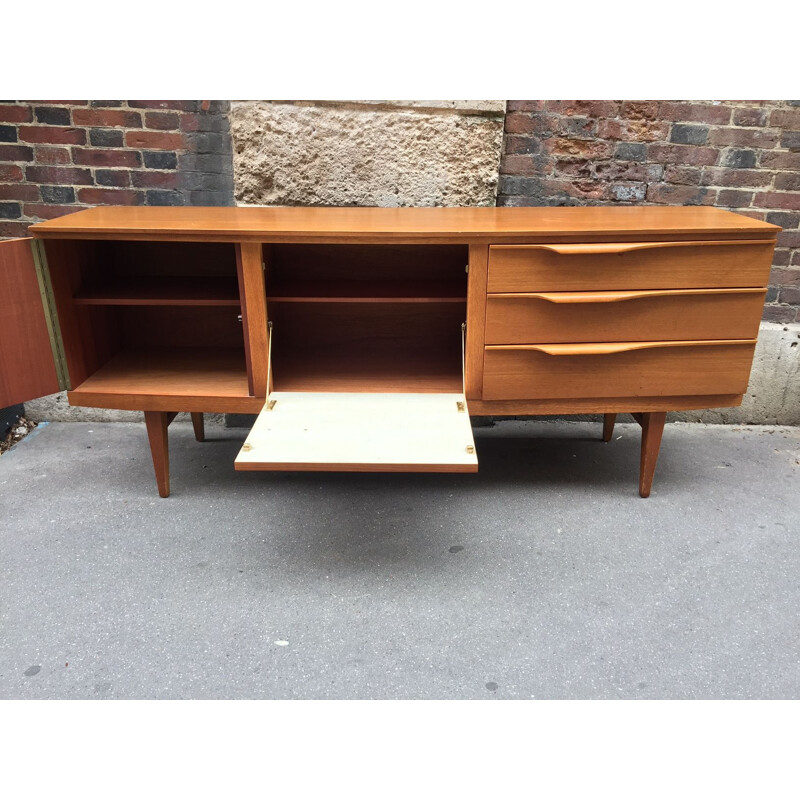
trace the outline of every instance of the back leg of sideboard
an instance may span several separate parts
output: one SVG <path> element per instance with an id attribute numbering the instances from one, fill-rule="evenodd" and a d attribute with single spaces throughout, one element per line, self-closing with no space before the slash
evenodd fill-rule
<path id="1" fill-rule="evenodd" d="M 617 414 L 604 414 L 603 429 L 603 441 L 607 443 L 611 440 L 615 425 Z"/>
<path id="2" fill-rule="evenodd" d="M 642 430 L 639 488 L 640 497 L 647 498 L 650 494 L 654 473 L 657 461 L 666 418 L 666 412 L 643 412 L 634 416 L 641 426 Z"/>
<path id="3" fill-rule="evenodd" d="M 202 412 L 191 412 L 191 418 L 196 441 L 201 442 L 205 442 L 204 429 L 204 418 Z"/>
<path id="4" fill-rule="evenodd" d="M 168 433 L 168 427 L 178 412 L 144 411 L 145 421 L 159 495 L 163 498 L 169 497 L 170 492 Z"/>

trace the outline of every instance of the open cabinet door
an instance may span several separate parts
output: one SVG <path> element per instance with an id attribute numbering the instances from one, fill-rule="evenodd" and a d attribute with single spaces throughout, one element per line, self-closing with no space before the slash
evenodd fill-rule
<path id="1" fill-rule="evenodd" d="M 45 282 L 49 280 L 41 264 L 42 273 L 38 275 L 32 245 L 40 246 L 29 239 L 17 239 L 0 242 L 0 407 L 10 406 L 59 391 L 64 381 L 59 379 L 54 356 L 58 338 L 57 320 L 48 317 L 45 312 L 47 292 Z"/>

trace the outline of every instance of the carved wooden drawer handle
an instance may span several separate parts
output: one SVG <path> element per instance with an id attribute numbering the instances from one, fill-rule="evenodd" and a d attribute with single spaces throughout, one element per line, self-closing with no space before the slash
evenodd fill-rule
<path id="1" fill-rule="evenodd" d="M 595 303 L 607 303 L 653 297 L 667 297 L 671 296 L 680 297 L 690 295 L 750 294 L 765 294 L 766 290 L 762 288 L 737 289 L 713 289 L 667 290 L 621 291 L 595 292 L 541 292 L 519 293 L 492 293 L 489 298 L 516 299 L 538 299 L 557 304 Z"/>
<path id="2" fill-rule="evenodd" d="M 695 241 L 661 242 L 616 243 L 547 244 L 515 245 L 506 245 L 494 246 L 504 249 L 537 249 L 546 250 L 561 255 L 599 255 L 622 254 L 634 251 L 650 249 L 659 249 L 675 247 L 758 245 L 765 245 L 774 246 L 773 242 L 766 240 L 724 240 L 722 241 Z"/>
<path id="3" fill-rule="evenodd" d="M 487 345 L 486 350 L 509 350 L 536 351 L 549 355 L 558 356 L 605 355 L 640 350 L 671 347 L 736 345 L 753 345 L 757 342 L 754 338 L 746 340 L 705 340 L 683 341 L 633 342 L 578 344 L 536 344 L 514 345 Z"/>

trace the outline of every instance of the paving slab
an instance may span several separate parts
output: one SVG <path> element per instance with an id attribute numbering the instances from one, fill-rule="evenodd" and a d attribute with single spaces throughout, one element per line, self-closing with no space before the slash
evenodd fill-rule
<path id="1" fill-rule="evenodd" d="M 170 429 L 173 495 L 158 498 L 143 424 L 55 423 L 43 425 L 0 459 L 0 698 L 424 698 L 799 698 L 800 688 L 800 429 L 668 424 L 650 499 L 637 497 L 639 430 L 632 424 L 619 425 L 611 444 L 600 442 L 601 426 L 587 423 L 513 421 L 475 430 L 480 469 L 477 475 L 236 473 L 232 463 L 247 431 L 207 426 L 207 443 L 194 442 L 190 425 L 175 423 Z"/>

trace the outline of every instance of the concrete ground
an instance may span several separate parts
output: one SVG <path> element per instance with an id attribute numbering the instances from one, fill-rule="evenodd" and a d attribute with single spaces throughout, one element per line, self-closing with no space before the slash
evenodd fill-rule
<path id="1" fill-rule="evenodd" d="M 157 497 L 143 425 L 74 423 L 44 425 L 0 459 L 0 697 L 18 698 L 800 698 L 800 429 L 731 427 L 676 424 L 667 426 L 651 499 L 636 495 L 639 437 L 636 425 L 619 425 L 612 444 L 600 443 L 600 425 L 563 422 L 507 422 L 475 431 L 481 469 L 477 476 L 442 475 L 235 473 L 231 463 L 247 431 L 208 428 L 208 443 L 196 443 L 187 424 L 170 427 L 173 495 L 165 501 Z"/>

